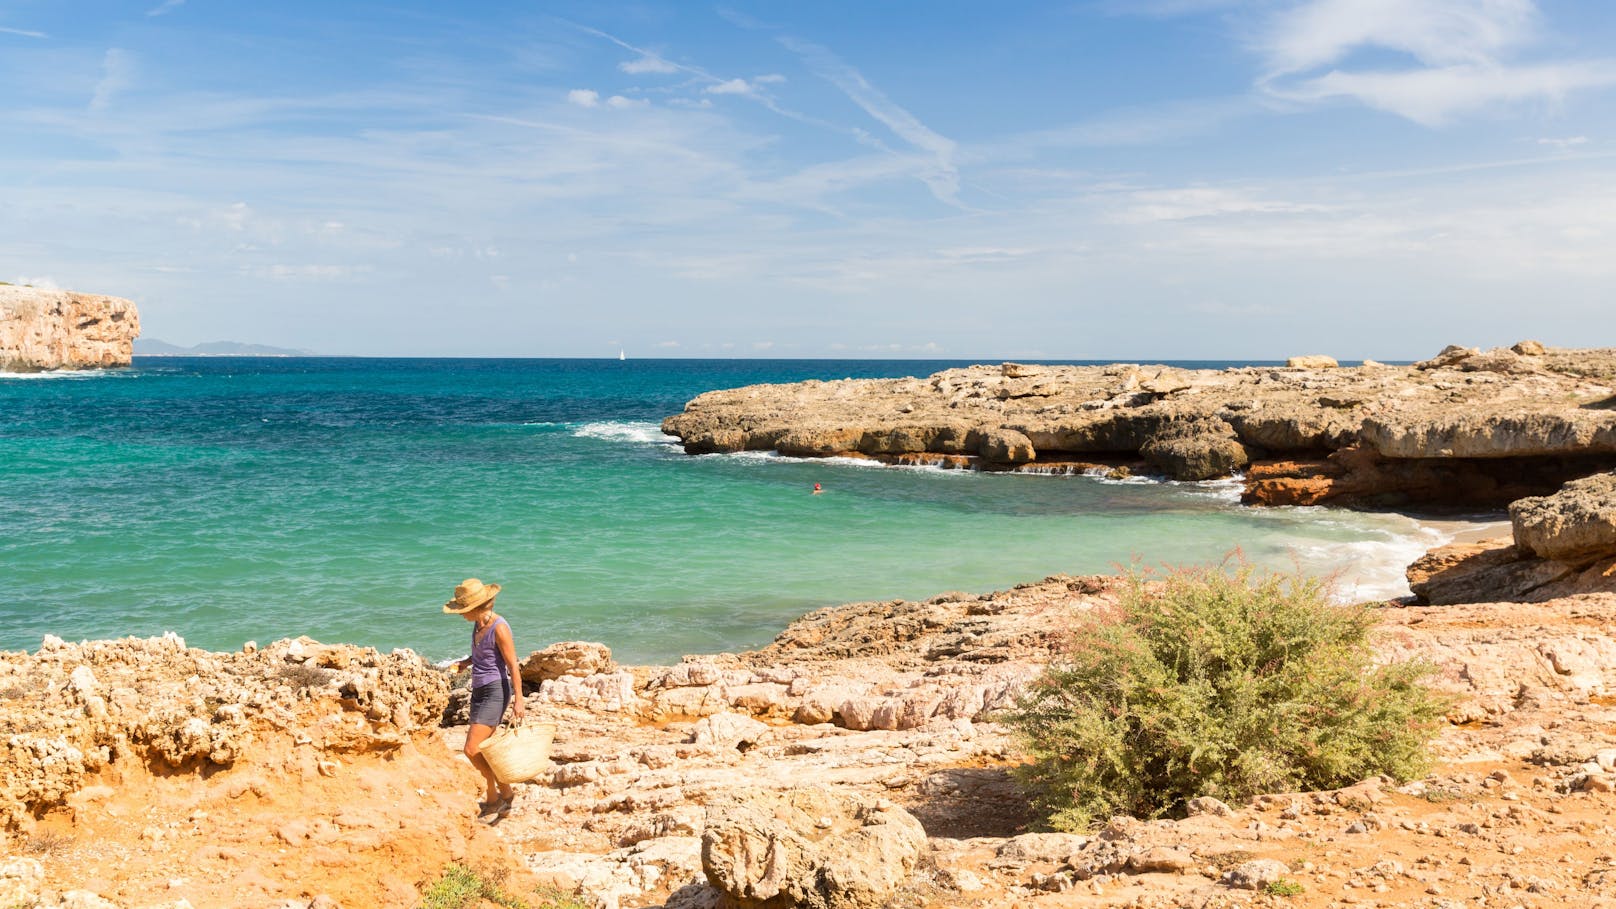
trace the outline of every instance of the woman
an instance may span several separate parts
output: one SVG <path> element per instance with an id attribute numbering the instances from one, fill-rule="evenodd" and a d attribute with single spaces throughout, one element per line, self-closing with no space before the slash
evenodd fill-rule
<path id="1" fill-rule="evenodd" d="M 471 577 L 455 588 L 454 597 L 442 607 L 445 613 L 458 614 L 474 623 L 471 655 L 455 664 L 457 670 L 472 668 L 469 728 L 463 752 L 486 780 L 485 800 L 479 803 L 479 819 L 494 819 L 508 812 L 514 797 L 514 788 L 508 783 L 501 784 L 479 749 L 500 723 L 507 709 L 514 703 L 513 720 L 519 724 L 524 718 L 524 704 L 519 692 L 520 677 L 511 629 L 505 619 L 493 612 L 493 602 L 501 588 L 498 584 L 487 585 Z"/>

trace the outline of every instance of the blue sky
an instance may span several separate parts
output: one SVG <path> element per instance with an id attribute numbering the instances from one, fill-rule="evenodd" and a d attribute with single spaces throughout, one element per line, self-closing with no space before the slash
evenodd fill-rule
<path id="1" fill-rule="evenodd" d="M 0 108 L 9 127 L 0 152 L 0 279 L 125 296 L 139 303 L 147 335 L 183 345 L 222 339 L 367 355 L 875 357 L 1002 359 L 1275 358 L 1301 353 L 1411 360 L 1451 343 L 1491 346 L 1534 336 L 1556 346 L 1616 345 L 1616 5 L 1602 0 L 1083 0 L 1062 3 L 676 2 L 440 3 L 0 0 Z"/>

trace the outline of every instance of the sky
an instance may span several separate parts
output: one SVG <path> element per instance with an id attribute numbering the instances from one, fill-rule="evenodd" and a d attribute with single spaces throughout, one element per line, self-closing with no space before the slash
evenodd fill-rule
<path id="1" fill-rule="evenodd" d="M 0 280 L 128 297 L 139 305 L 145 336 L 183 345 L 229 340 L 351 355 L 1039 359 L 1277 359 L 1300 354 L 1402 360 L 1428 357 L 1449 343 L 1489 347 L 1533 337 L 1555 346 L 1616 346 L 1616 4 L 1605 0 L 1070 0 L 1066 2 L 499 2 L 0 0 Z"/>

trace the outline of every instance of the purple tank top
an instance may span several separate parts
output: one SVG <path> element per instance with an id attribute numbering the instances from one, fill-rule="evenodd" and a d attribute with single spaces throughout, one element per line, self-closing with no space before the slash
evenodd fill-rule
<path id="1" fill-rule="evenodd" d="M 509 679 L 509 669 L 500 657 L 498 650 L 496 629 L 501 625 L 506 625 L 502 616 L 489 625 L 479 637 L 477 629 L 473 627 L 473 640 L 471 656 L 472 664 L 471 684 L 473 688 Z"/>

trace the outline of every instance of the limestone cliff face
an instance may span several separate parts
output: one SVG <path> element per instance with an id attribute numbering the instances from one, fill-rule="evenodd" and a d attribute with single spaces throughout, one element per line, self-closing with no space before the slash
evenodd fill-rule
<path id="1" fill-rule="evenodd" d="M 0 371 L 24 372 L 57 369 L 87 369 L 128 366 L 131 362 L 132 344 L 140 329 L 138 311 L 130 300 L 114 297 L 0 284 Z"/>

